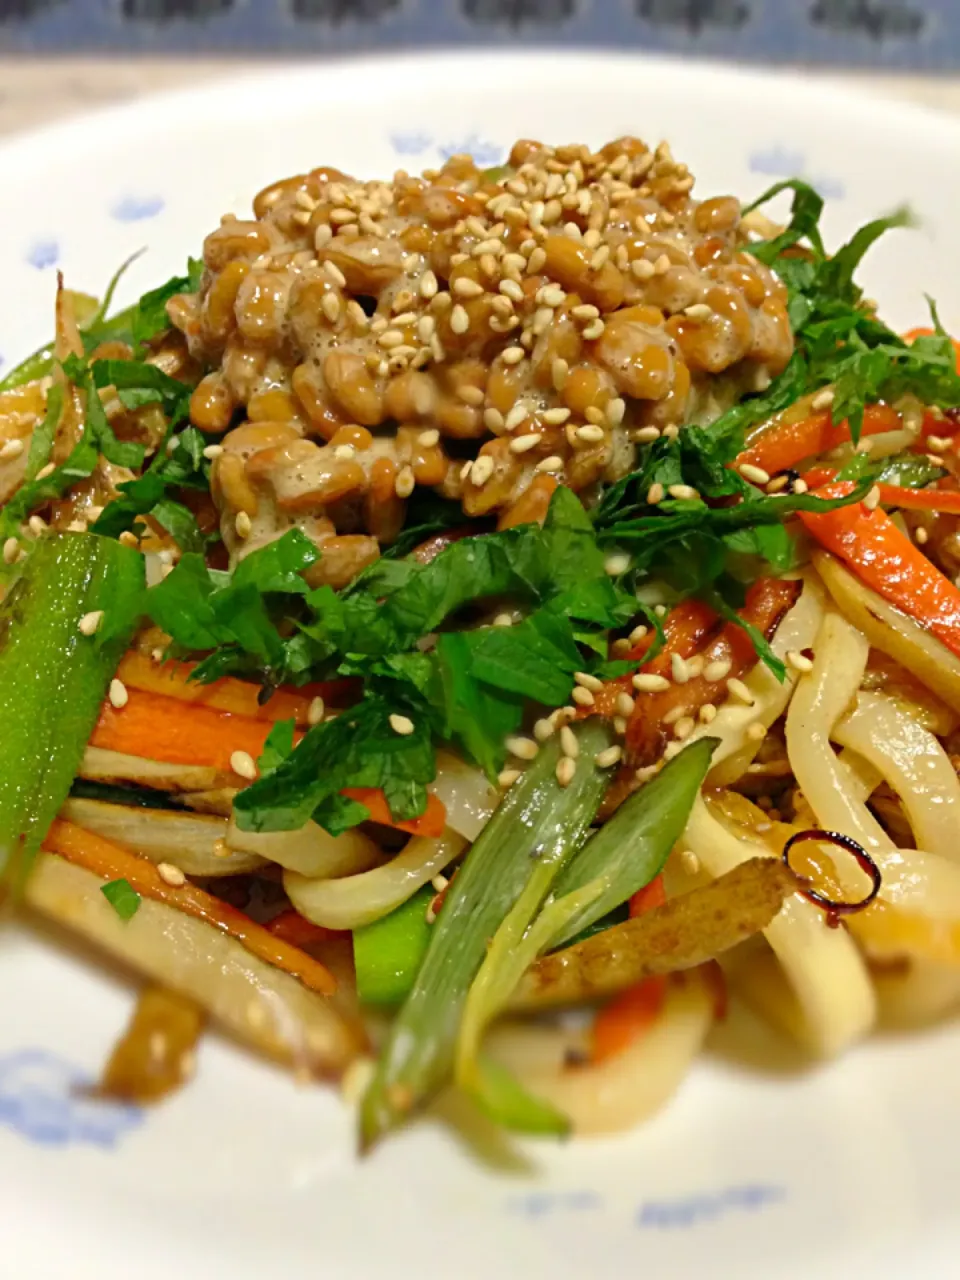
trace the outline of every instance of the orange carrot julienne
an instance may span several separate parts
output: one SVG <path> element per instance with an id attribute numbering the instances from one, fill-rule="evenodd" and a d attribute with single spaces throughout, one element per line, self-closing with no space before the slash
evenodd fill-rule
<path id="1" fill-rule="evenodd" d="M 383 791 L 375 788 L 358 788 L 348 787 L 343 790 L 343 795 L 358 802 L 370 811 L 370 820 L 415 835 L 437 838 L 443 834 L 446 826 L 446 809 L 442 801 L 434 793 L 428 793 L 427 806 L 424 813 L 415 818 L 407 820 L 398 820 L 393 817 Z"/>
<path id="2" fill-rule="evenodd" d="M 799 517 L 809 532 L 820 544 L 843 560 L 864 583 L 890 603 L 911 616 L 960 657 L 960 590 L 938 570 L 916 545 L 903 535 L 888 515 L 880 507 L 869 511 L 861 502 L 822 513 L 798 512 Z M 817 496 L 827 498 L 846 496 L 854 488 L 848 481 L 817 488 Z"/>
<path id="3" fill-rule="evenodd" d="M 659 874 L 648 884 L 631 896 L 629 903 L 629 917 L 634 918 L 665 903 L 666 897 L 663 875 Z"/>
<path id="4" fill-rule="evenodd" d="M 816 457 L 851 440 L 849 425 L 846 419 L 835 425 L 828 410 L 794 422 L 776 423 L 762 433 L 740 454 L 732 465 L 735 470 L 746 464 L 760 468 L 771 475 L 794 468 L 806 459 Z M 862 438 L 899 429 L 902 425 L 902 417 L 892 408 L 884 403 L 866 406 L 860 434 Z"/>
<path id="5" fill-rule="evenodd" d="M 894 506 L 902 509 L 926 511 L 960 515 L 960 492 L 950 480 L 951 487 L 915 489 L 880 482 L 876 484 L 881 505 Z M 834 481 L 836 472 L 829 468 L 816 468 L 803 476 L 811 490 L 820 488 Z"/>
<path id="6" fill-rule="evenodd" d="M 131 650 L 122 658 L 116 674 L 127 688 L 162 695 L 211 709 L 271 722 L 293 718 L 299 727 L 309 725 L 309 713 L 312 699 L 318 695 L 326 702 L 340 702 L 349 696 L 351 681 L 343 680 L 316 683 L 298 689 L 278 688 L 263 705 L 258 702 L 260 687 L 254 683 L 231 677 L 224 677 L 208 684 L 202 684 L 189 678 L 197 664 L 173 661 L 158 663 L 138 651 Z"/>
<path id="7" fill-rule="evenodd" d="M 595 1017 L 591 1037 L 591 1060 L 595 1063 L 601 1062 L 625 1050 L 652 1025 L 661 1012 L 665 997 L 667 981 L 666 975 L 656 975 L 642 981 L 613 998 Z M 629 907 L 631 919 L 661 905 L 666 901 L 663 878 L 661 873 L 631 897 Z"/>
<path id="8" fill-rule="evenodd" d="M 651 1027 L 661 1013 L 666 993 L 667 976 L 655 975 L 624 991 L 615 997 L 597 1014 L 592 1027 L 591 1044 L 591 1062 L 599 1063 L 625 1051 L 645 1032 Z"/>
<path id="9" fill-rule="evenodd" d="M 105 701 L 90 741 L 92 746 L 171 764 L 210 766 L 225 772 L 233 772 L 233 753 L 244 752 L 257 762 L 272 726 L 270 721 L 237 715 L 158 694 L 128 688 L 128 700 L 121 709 Z M 373 820 L 409 833 L 435 837 L 442 835 L 446 824 L 446 808 L 431 792 L 425 813 L 412 820 L 393 820 L 383 790 L 372 788 L 351 788 L 343 793 L 367 806 Z"/>
<path id="10" fill-rule="evenodd" d="M 299 948 L 303 948 L 322 943 L 334 938 L 347 936 L 342 932 L 329 929 L 314 924 L 291 907 L 281 912 L 266 924 L 265 929 L 274 937 Z"/>
<path id="11" fill-rule="evenodd" d="M 72 823 L 56 819 L 44 840 L 42 848 L 92 872 L 106 881 L 125 879 L 139 895 L 165 904 L 203 921 L 235 938 L 253 955 L 299 979 L 306 986 L 324 995 L 333 995 L 337 989 L 336 979 L 325 966 L 286 940 L 272 934 L 241 911 L 188 881 L 181 886 L 170 885 L 162 878 L 156 864 Z"/>
<path id="12" fill-rule="evenodd" d="M 262 752 L 265 741 L 272 727 L 270 722 L 199 706 L 154 693 L 129 688 L 127 703 L 119 710 L 106 701 L 90 740 L 92 746 L 171 764 L 211 766 L 223 771 L 232 771 L 231 758 L 236 751 L 248 753 L 255 762 Z"/>

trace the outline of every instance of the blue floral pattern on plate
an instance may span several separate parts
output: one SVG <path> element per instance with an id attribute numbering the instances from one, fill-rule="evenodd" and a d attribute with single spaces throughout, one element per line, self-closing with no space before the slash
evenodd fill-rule
<path id="1" fill-rule="evenodd" d="M 60 258 L 60 247 L 57 241 L 48 239 L 35 241 L 29 248 L 26 254 L 26 262 L 38 270 L 43 270 L 57 264 Z"/>
<path id="2" fill-rule="evenodd" d="M 110 208 L 111 215 L 115 220 L 126 223 L 136 222 L 151 219 L 159 215 L 165 207 L 165 201 L 163 197 L 157 194 L 142 196 L 128 194 L 116 201 Z"/>
<path id="3" fill-rule="evenodd" d="M 23 1049 L 0 1057 L 0 1123 L 30 1141 L 45 1146 L 91 1145 L 104 1149 L 112 1149 L 126 1133 L 140 1124 L 143 1117 L 142 1109 L 132 1105 L 91 1097 L 85 1093 L 93 1082 L 79 1067 L 56 1054 L 40 1049 Z"/>

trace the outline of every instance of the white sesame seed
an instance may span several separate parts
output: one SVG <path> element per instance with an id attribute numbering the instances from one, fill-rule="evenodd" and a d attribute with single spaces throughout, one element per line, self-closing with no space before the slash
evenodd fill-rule
<path id="1" fill-rule="evenodd" d="M 485 409 L 483 416 L 484 425 L 493 433 L 498 434 L 505 430 L 505 421 L 504 417 L 500 411 L 492 407 Z"/>
<path id="2" fill-rule="evenodd" d="M 391 728 L 394 732 L 401 736 L 408 736 L 413 734 L 415 727 L 413 722 L 409 717 L 394 713 L 389 716 L 388 721 Z"/>
<path id="3" fill-rule="evenodd" d="M 633 714 L 636 704 L 634 699 L 627 692 L 622 692 L 617 695 L 615 705 L 615 709 L 620 716 L 629 717 Z"/>
<path id="4" fill-rule="evenodd" d="M 868 510 L 874 510 L 879 506 L 880 500 L 880 490 L 875 484 L 863 498 L 863 506 Z"/>
<path id="5" fill-rule="evenodd" d="M 707 664 L 703 673 L 705 679 L 709 682 L 718 682 L 725 679 L 729 674 L 733 663 L 728 659 L 718 659 Z"/>
<path id="6" fill-rule="evenodd" d="M 484 294 L 484 287 L 469 277 L 460 276 L 452 283 L 452 291 L 460 297 L 469 298 L 474 298 Z"/>
<path id="7" fill-rule="evenodd" d="M 803 654 L 796 650 L 791 650 L 786 653 L 786 660 L 789 666 L 793 667 L 797 671 L 803 673 L 812 671 L 814 665 L 812 660 Z"/>
<path id="8" fill-rule="evenodd" d="M 496 627 L 510 627 L 514 625 L 514 618 L 512 614 L 507 612 L 503 612 L 498 614 L 494 617 L 492 625 Z"/>
<path id="9" fill-rule="evenodd" d="M 47 523 L 38 515 L 31 515 L 28 521 L 28 527 L 31 533 L 38 537 L 47 530 Z"/>
<path id="10" fill-rule="evenodd" d="M 611 427 L 619 426 L 623 421 L 626 409 L 626 404 L 625 400 L 619 397 L 615 397 L 608 402 L 605 412 L 606 420 Z"/>
<path id="11" fill-rule="evenodd" d="M 248 537 L 252 528 L 252 523 L 251 518 L 246 511 L 240 511 L 235 518 L 234 526 L 237 537 L 244 539 Z"/>
<path id="12" fill-rule="evenodd" d="M 766 736 L 767 730 L 761 723 L 754 723 L 749 726 L 746 733 L 747 738 L 752 741 L 757 742 L 762 741 Z"/>
<path id="13" fill-rule="evenodd" d="M 923 545 L 927 543 L 929 536 L 928 531 L 922 527 L 918 527 L 915 531 L 914 537 L 918 545 Z"/>
<path id="14" fill-rule="evenodd" d="M 926 447 L 931 451 L 935 453 L 942 453 L 950 447 L 951 441 L 949 438 L 931 435 L 926 438 Z"/>
<path id="15" fill-rule="evenodd" d="M 598 678 L 589 672 L 579 671 L 574 674 L 574 679 L 577 684 L 594 692 L 600 692 L 603 688 L 603 682 Z"/>
<path id="16" fill-rule="evenodd" d="M 647 637 L 649 629 L 646 624 L 638 624 L 630 633 L 628 639 L 631 646 L 637 645 Z"/>
<path id="17" fill-rule="evenodd" d="M 699 718 L 702 724 L 710 724 L 716 718 L 717 712 L 717 707 L 712 703 L 705 703 L 699 710 Z"/>
<path id="18" fill-rule="evenodd" d="M 508 788 L 514 784 L 522 775 L 522 771 L 518 769 L 504 769 L 498 775 L 498 785 L 504 789 Z"/>
<path id="19" fill-rule="evenodd" d="M 670 687 L 670 681 L 661 675 L 650 673 L 638 673 L 632 677 L 633 687 L 640 692 L 662 692 Z"/>
<path id="20" fill-rule="evenodd" d="M 223 445 L 208 445 L 203 450 L 203 456 L 211 461 L 217 458 L 223 454 L 224 450 Z"/>
<path id="21" fill-rule="evenodd" d="M 3 559 L 6 564 L 11 564 L 15 562 L 19 556 L 20 548 L 18 540 L 15 536 L 10 536 L 5 541 L 3 545 Z"/>
<path id="22" fill-rule="evenodd" d="M 104 614 L 103 609 L 89 612 L 81 617 L 78 624 L 78 628 L 81 633 L 86 636 L 92 636 L 98 631 L 102 623 Z"/>
<path id="23" fill-rule="evenodd" d="M 605 438 L 604 428 L 596 424 L 587 424 L 576 429 L 576 436 L 578 440 L 587 443 L 601 443 Z"/>
<path id="24" fill-rule="evenodd" d="M 525 295 L 522 286 L 514 280 L 508 278 L 500 281 L 498 288 L 500 294 L 514 302 L 523 302 Z"/>
<path id="25" fill-rule="evenodd" d="M 486 454 L 481 454 L 474 463 L 470 478 L 475 486 L 482 487 L 490 478 L 493 474 L 494 468 L 494 461 L 492 457 Z"/>
<path id="26" fill-rule="evenodd" d="M 668 611 L 666 605 L 661 603 L 654 606 L 654 614 L 659 618 L 665 617 Z"/>
<path id="27" fill-rule="evenodd" d="M 505 431 L 510 432 L 527 420 L 530 415 L 529 409 L 525 402 L 521 401 L 512 406 L 507 415 L 504 421 Z"/>
<path id="28" fill-rule="evenodd" d="M 742 680 L 734 676 L 727 680 L 726 687 L 730 695 L 740 701 L 748 705 L 753 705 L 754 699 L 752 693 Z"/>
<path id="29" fill-rule="evenodd" d="M 39 481 L 49 477 L 56 469 L 54 462 L 49 462 L 37 472 L 35 479 Z"/>
<path id="30" fill-rule="evenodd" d="M 529 433 L 516 437 L 511 440 L 509 448 L 512 453 L 518 454 L 522 454 L 530 450 L 535 447 L 541 442 L 542 438 L 539 433 Z"/>
<path id="31" fill-rule="evenodd" d="M 128 703 L 128 695 L 127 688 L 119 678 L 113 678 L 110 683 L 108 694 L 109 700 L 112 706 L 117 709 L 123 708 Z"/>
<path id="32" fill-rule="evenodd" d="M 680 859 L 683 867 L 686 872 L 691 875 L 697 875 L 701 869 L 701 863 L 699 858 L 693 851 L 685 850 L 680 855 Z"/>
<path id="33" fill-rule="evenodd" d="M 598 767 L 603 768 L 610 768 L 619 762 L 622 756 L 622 748 L 618 745 L 613 745 L 596 754 L 594 760 Z"/>
<path id="34" fill-rule="evenodd" d="M 325 706 L 324 699 L 318 695 L 313 697 L 308 707 L 307 714 L 307 721 L 310 726 L 314 726 L 318 724 L 323 720 L 325 712 Z"/>
<path id="35" fill-rule="evenodd" d="M 669 726 L 674 724 L 685 715 L 685 708 L 681 705 L 673 708 L 666 712 L 662 719 L 663 724 Z"/>
<path id="36" fill-rule="evenodd" d="M 677 741 L 684 741 L 693 731 L 695 727 L 695 722 L 692 717 L 688 716 L 679 717 L 674 726 L 674 735 Z"/>
<path id="37" fill-rule="evenodd" d="M 557 763 L 555 772 L 557 780 L 560 786 L 565 787 L 569 786 L 575 776 L 577 765 L 576 760 L 568 756 L 563 756 Z"/>
<path id="38" fill-rule="evenodd" d="M 683 684 L 688 682 L 691 674 L 686 661 L 678 652 L 671 655 L 671 671 L 673 679 L 677 684 Z"/>
<path id="39" fill-rule="evenodd" d="M 580 747 L 579 740 L 569 725 L 563 725 L 560 730 L 560 746 L 563 753 L 567 758 L 575 759 L 579 757 Z"/>
<path id="40" fill-rule="evenodd" d="M 631 262 L 630 267 L 631 272 L 639 281 L 648 281 L 654 274 L 654 264 L 645 258 L 640 258 Z"/>
<path id="41" fill-rule="evenodd" d="M 502 361 L 509 366 L 516 365 L 526 358 L 526 353 L 523 347 L 519 346 L 511 346 L 504 349 L 501 355 Z"/>
<path id="42" fill-rule="evenodd" d="M 807 492 L 809 487 L 806 481 L 801 478 L 793 481 L 792 489 L 795 494 L 803 494 Z"/>
<path id="43" fill-rule="evenodd" d="M 692 304 L 684 308 L 683 314 L 688 317 L 697 320 L 705 320 L 710 318 L 714 313 L 712 308 L 704 302 Z"/>
<path id="44" fill-rule="evenodd" d="M 338 266 L 332 260 L 328 259 L 324 261 L 323 270 L 330 279 L 341 288 L 345 288 L 347 284 L 346 277 Z"/>
<path id="45" fill-rule="evenodd" d="M 462 305 L 458 303 L 453 307 L 450 317 L 450 327 L 453 333 L 459 335 L 466 333 L 469 328 L 469 318 L 468 314 Z"/>
<path id="46" fill-rule="evenodd" d="M 765 485 L 769 484 L 771 478 L 768 472 L 762 468 L 748 463 L 743 463 L 739 469 L 740 473 L 745 479 L 758 485 Z"/>
<path id="47" fill-rule="evenodd" d="M 653 265 L 653 272 L 656 276 L 664 274 L 670 270 L 673 264 L 669 256 L 665 253 L 659 256 L 655 261 Z"/>
<path id="48" fill-rule="evenodd" d="M 647 782 L 659 772 L 661 767 L 659 763 L 652 765 L 639 768 L 635 771 L 634 776 L 638 783 L 643 784 Z"/>
<path id="49" fill-rule="evenodd" d="M 601 319 L 597 319 L 583 330 L 583 337 L 590 342 L 599 339 L 605 331 L 605 324 Z"/>
<path id="50" fill-rule="evenodd" d="M 646 496 L 646 500 L 649 505 L 655 505 L 662 501 L 665 495 L 665 490 L 663 484 L 659 482 L 654 482 L 648 489 Z"/>
<path id="51" fill-rule="evenodd" d="M 518 735 L 508 737 L 505 741 L 505 745 L 508 752 L 519 759 L 528 761 L 532 760 L 537 756 L 539 749 L 537 742 L 528 737 Z"/>
<path id="52" fill-rule="evenodd" d="M 569 373 L 569 363 L 564 359 L 558 357 L 553 360 L 551 367 L 551 378 L 554 389 L 558 392 L 562 390 Z"/>
<path id="53" fill-rule="evenodd" d="M 598 406 L 593 405 L 586 407 L 585 414 L 588 423 L 593 425 L 602 426 L 607 421 L 604 413 Z"/>
<path id="54" fill-rule="evenodd" d="M 817 393 L 811 401 L 811 407 L 816 413 L 830 408 L 834 402 L 834 391 L 830 388 L 825 388 Z"/>
<path id="55" fill-rule="evenodd" d="M 595 305 L 589 304 L 581 304 L 572 308 L 571 314 L 574 318 L 586 321 L 594 320 L 600 317 L 600 311 Z"/>
<path id="56" fill-rule="evenodd" d="M 632 562 L 632 558 L 629 553 L 617 553 L 606 558 L 604 562 L 604 569 L 607 574 L 612 577 L 617 577 L 624 573 L 629 569 Z"/>
<path id="57" fill-rule="evenodd" d="M 23 440 L 14 438 L 6 441 L 0 449 L 0 460 L 7 461 L 15 458 L 21 455 L 24 451 L 25 446 Z"/>
<path id="58" fill-rule="evenodd" d="M 548 425 L 562 425 L 571 417 L 571 412 L 568 408 L 560 407 L 556 407 L 543 412 L 542 417 L 543 422 Z"/>
<path id="59" fill-rule="evenodd" d="M 340 460 L 349 460 L 354 458 L 356 453 L 355 447 L 348 443 L 334 447 L 334 457 Z"/>
<path id="60" fill-rule="evenodd" d="M 541 473 L 545 473 L 557 471 L 561 471 L 564 465 L 563 458 L 559 455 L 551 455 L 540 461 L 535 467 L 535 471 Z"/>
<path id="61" fill-rule="evenodd" d="M 683 750 L 683 744 L 677 741 L 670 741 L 664 750 L 663 757 L 665 761 L 671 760 Z"/>
<path id="62" fill-rule="evenodd" d="M 325 317 L 331 324 L 335 324 L 339 319 L 341 311 L 341 304 L 340 299 L 336 293 L 327 293 L 323 295 L 321 302 L 321 308 Z"/>
<path id="63" fill-rule="evenodd" d="M 230 759 L 230 765 L 233 772 L 244 778 L 251 780 L 255 779 L 257 775 L 257 768 L 252 756 L 246 751 L 239 750 L 232 753 Z"/>
<path id="64" fill-rule="evenodd" d="M 771 479 L 766 486 L 766 492 L 769 494 L 775 494 L 785 489 L 789 483 L 789 476 L 785 475 L 780 475 Z"/>
<path id="65" fill-rule="evenodd" d="M 172 887 L 182 887 L 186 882 L 186 877 L 183 871 L 177 866 L 168 862 L 160 862 L 157 866 L 157 871 L 161 879 L 168 885 Z"/>
<path id="66" fill-rule="evenodd" d="M 555 308 L 561 306 L 566 299 L 566 294 L 562 289 L 554 285 L 550 285 L 540 290 L 539 295 L 539 299 L 544 305 Z"/>
<path id="67" fill-rule="evenodd" d="M 628 720 L 622 716 L 614 716 L 612 721 L 614 732 L 619 736 L 624 736 L 628 728 Z"/>
<path id="68" fill-rule="evenodd" d="M 673 484 L 668 487 L 667 491 L 670 496 L 679 500 L 695 500 L 699 498 L 699 494 L 695 488 L 685 484 Z"/>
<path id="69" fill-rule="evenodd" d="M 410 497 L 415 486 L 415 476 L 411 467 L 408 464 L 400 469 L 396 477 L 394 485 L 395 492 L 397 496 L 403 499 Z"/>
<path id="70" fill-rule="evenodd" d="M 612 655 L 622 657 L 628 655 L 631 648 L 630 641 L 626 638 L 619 638 L 614 640 L 611 649 Z"/>

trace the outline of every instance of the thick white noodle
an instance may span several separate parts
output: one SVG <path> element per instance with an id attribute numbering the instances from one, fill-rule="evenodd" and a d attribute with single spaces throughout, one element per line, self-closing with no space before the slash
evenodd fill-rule
<path id="1" fill-rule="evenodd" d="M 791 769 L 820 826 L 852 837 L 872 855 L 883 876 L 880 898 L 896 906 L 934 919 L 960 922 L 960 867 L 956 862 L 919 849 L 899 849 L 869 811 L 843 762 L 837 756 L 829 742 L 838 722 L 855 704 L 867 657 L 868 640 L 841 615 L 831 610 L 825 617 L 815 648 L 814 669 L 800 680 L 787 714 L 786 737 Z M 843 889 L 854 898 L 863 892 L 866 878 L 852 859 L 839 856 L 834 861 Z"/>
<path id="2" fill-rule="evenodd" d="M 837 722 L 832 735 L 834 740 L 853 750 L 876 768 L 901 799 L 918 847 L 955 862 L 960 861 L 960 782 L 947 754 L 938 740 L 893 699 L 879 693 L 859 693 L 855 709 Z"/>
<path id="3" fill-rule="evenodd" d="M 308 822 L 304 827 L 290 831 L 259 833 L 240 830 L 232 816 L 226 833 L 226 844 L 231 849 L 262 856 L 289 870 L 311 877 L 326 877 L 350 875 L 365 871 L 383 861 L 383 854 L 377 844 L 357 829 L 350 829 L 338 836 L 333 836 L 316 823 Z"/>
<path id="4" fill-rule="evenodd" d="M 343 930 L 356 928 L 382 917 L 400 905 L 460 855 L 467 843 L 461 835 L 448 829 L 441 838 L 413 837 L 398 855 L 383 865 L 359 874 L 333 879 L 314 879 L 289 870 L 284 873 L 284 887 L 295 908 L 315 924 L 332 929 Z"/>
<path id="5" fill-rule="evenodd" d="M 654 1022 L 625 1049 L 601 1062 L 572 1067 L 561 1065 L 550 1071 L 541 1066 L 549 1047 L 532 1044 L 529 1033 L 511 1053 L 505 1037 L 492 1039 L 491 1046 L 499 1058 L 516 1071 L 532 1094 L 544 1097 L 570 1118 L 577 1136 L 612 1134 L 632 1127 L 662 1108 L 675 1093 L 700 1050 L 713 1020 L 713 996 L 696 970 L 668 984 L 662 1009 Z M 558 1030 L 543 1028 L 542 1040 L 569 1041 L 569 1036 Z"/>
<path id="6" fill-rule="evenodd" d="M 691 742 L 704 737 L 719 738 L 719 744 L 715 750 L 708 785 L 728 786 L 744 773 L 760 747 L 745 736 L 751 725 L 758 723 L 768 728 L 780 717 L 789 701 L 799 675 L 790 665 L 783 683 L 762 663 L 758 663 L 743 680 L 752 695 L 751 706 L 728 698 L 709 725 L 699 725 L 686 741 Z M 809 574 L 804 577 L 802 592 L 797 602 L 783 618 L 771 642 L 774 653 L 783 660 L 788 652 L 799 651 L 812 646 L 821 622 L 827 598 L 816 576 Z"/>
<path id="7" fill-rule="evenodd" d="M 876 1011 L 874 990 L 864 962 L 854 942 L 844 930 L 829 928 L 821 910 L 798 895 L 792 896 L 763 933 L 796 995 L 802 1015 L 801 1037 L 808 1048 L 822 1056 L 834 1056 L 864 1037 L 872 1028 Z M 716 878 L 753 856 L 775 856 L 763 842 L 746 838 L 732 830 L 710 811 L 702 796 L 697 797 L 683 839 L 683 845 L 698 856 L 701 866 Z"/>

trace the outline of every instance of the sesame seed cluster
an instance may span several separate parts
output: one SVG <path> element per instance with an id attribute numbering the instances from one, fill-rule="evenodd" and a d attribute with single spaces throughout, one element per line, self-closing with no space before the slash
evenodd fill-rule
<path id="1" fill-rule="evenodd" d="M 653 149 L 628 136 L 599 149 L 519 141 L 504 170 L 480 171 L 468 155 L 416 177 L 400 170 L 390 182 L 358 182 L 329 167 L 287 179 L 259 192 L 250 221 L 227 216 L 206 241 L 200 292 L 172 299 L 169 316 L 207 372 L 192 397 L 194 424 L 224 437 L 214 451 L 214 488 L 225 539 L 234 557 L 296 525 L 324 548 L 317 579 L 342 586 L 399 533 L 415 486 L 431 487 L 476 516 L 496 515 L 500 527 L 542 518 L 555 487 L 562 482 L 586 497 L 631 468 L 637 445 L 709 416 L 723 401 L 766 384 L 789 360 L 793 343 L 781 281 L 749 253 L 750 234 L 734 197 L 692 200 L 693 177 L 664 144 Z"/>

